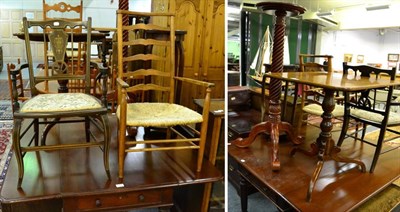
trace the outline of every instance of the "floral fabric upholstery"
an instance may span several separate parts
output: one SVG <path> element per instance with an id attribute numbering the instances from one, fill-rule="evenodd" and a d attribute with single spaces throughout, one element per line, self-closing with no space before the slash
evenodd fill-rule
<path id="1" fill-rule="evenodd" d="M 101 103 L 94 97 L 90 95 L 82 93 L 64 93 L 60 94 L 44 94 L 38 95 L 31 99 L 25 102 L 21 107 L 20 112 L 26 113 L 31 112 L 53 112 L 74 111 L 103 108 L 102 107 Z"/>
<path id="2" fill-rule="evenodd" d="M 140 126 L 147 127 L 151 126 L 158 127 L 165 127 L 179 125 L 184 124 L 188 124 L 199 123 L 203 121 L 202 116 L 198 113 L 190 109 L 180 105 L 167 103 L 132 103 L 127 105 L 127 126 Z M 118 119 L 120 116 L 120 106 L 117 109 L 117 113 Z"/>
<path id="3" fill-rule="evenodd" d="M 363 110 L 357 109 L 351 109 L 351 114 L 356 117 L 365 119 L 376 122 L 382 122 L 383 118 L 383 116 L 375 113 Z M 389 116 L 388 125 L 399 124 L 400 124 L 400 115 L 395 113 L 391 113 Z"/>
<path id="4" fill-rule="evenodd" d="M 307 112 L 307 113 L 320 116 L 323 114 L 323 110 L 321 106 L 322 105 L 314 104 L 310 104 L 303 107 L 303 111 Z M 344 106 L 342 105 L 335 105 L 335 107 L 333 111 L 332 112 L 333 117 L 340 117 L 344 116 Z"/>

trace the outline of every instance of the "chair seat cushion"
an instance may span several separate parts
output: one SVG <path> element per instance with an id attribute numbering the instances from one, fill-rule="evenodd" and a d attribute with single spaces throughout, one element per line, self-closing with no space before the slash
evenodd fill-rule
<path id="1" fill-rule="evenodd" d="M 191 124 L 203 122 L 202 115 L 190 109 L 180 105 L 167 103 L 131 103 L 127 105 L 127 122 L 126 120 L 128 126 L 139 126 L 148 127 L 152 126 L 157 127 L 165 127 L 186 124 Z M 117 115 L 120 119 L 120 105 L 117 109 Z"/>
<path id="2" fill-rule="evenodd" d="M 382 122 L 384 116 L 379 114 L 368 111 L 363 110 L 359 109 L 351 109 L 350 113 L 355 117 L 356 117 L 368 120 L 379 123 L 380 122 Z M 390 113 L 388 121 L 388 125 L 400 124 L 400 114 L 396 113 Z"/>
<path id="3" fill-rule="evenodd" d="M 323 114 L 323 110 L 321 105 L 315 104 L 310 104 L 303 107 L 303 111 L 304 111 L 310 114 L 320 116 Z M 340 117 L 344 116 L 344 107 L 345 106 L 336 104 L 334 109 L 332 112 L 333 117 Z"/>
<path id="4" fill-rule="evenodd" d="M 90 95 L 82 93 L 62 93 L 58 94 L 44 94 L 38 95 L 31 99 L 25 101 L 20 110 L 20 111 L 25 113 L 30 112 L 54 112 L 75 111 L 93 109 L 97 109 L 102 107 L 101 103 L 94 97 Z"/>

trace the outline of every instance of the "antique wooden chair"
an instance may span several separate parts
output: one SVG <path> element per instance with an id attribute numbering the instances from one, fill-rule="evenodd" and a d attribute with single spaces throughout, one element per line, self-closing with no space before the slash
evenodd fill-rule
<path id="1" fill-rule="evenodd" d="M 72 5 L 66 2 L 59 1 L 58 3 L 50 4 L 44 0 L 43 1 L 43 20 L 47 21 L 55 19 L 63 19 L 69 21 L 82 21 L 83 13 L 83 1 L 81 0 L 79 4 L 75 5 Z M 84 54 L 86 54 L 83 43 L 74 43 L 73 46 L 69 44 L 67 54 L 67 58 L 74 63 L 69 63 L 69 65 L 74 67 L 78 71 L 81 69 L 82 61 L 85 57 Z M 45 74 L 48 70 L 48 65 L 49 59 L 53 58 L 53 51 L 49 47 L 47 42 L 45 42 Z M 75 32 L 82 32 L 82 28 L 78 27 L 72 30 Z"/>
<path id="2" fill-rule="evenodd" d="M 24 17 L 23 22 L 26 50 L 29 67 L 29 81 L 31 90 L 32 98 L 27 100 L 21 105 L 16 101 L 18 92 L 14 92 L 14 101 L 13 105 L 14 109 L 13 146 L 17 161 L 19 174 L 18 187 L 21 187 L 22 181 L 24 174 L 24 165 L 23 156 L 25 152 L 76 148 L 99 147 L 103 150 L 103 159 L 106 172 L 110 179 L 108 156 L 110 136 L 108 119 L 107 114 L 106 101 L 102 102 L 90 94 L 90 73 L 87 72 L 83 75 L 71 74 L 65 60 L 68 41 L 71 37 L 72 30 L 64 30 L 67 28 L 83 27 L 86 31 L 86 49 L 90 50 L 91 36 L 91 17 L 87 21 L 77 22 L 71 22 L 63 20 L 39 21 L 29 21 Z M 39 127 L 34 127 L 35 141 L 35 146 L 26 146 L 22 145 L 20 131 L 23 120 L 28 119 L 33 119 L 45 124 L 68 123 L 82 121 L 82 116 L 84 119 L 85 127 L 86 143 L 81 143 L 73 142 L 62 144 L 47 144 L 38 145 L 39 131 Z M 52 45 L 54 56 L 54 62 L 52 65 L 52 71 L 48 76 L 38 75 L 33 68 L 32 51 L 33 49 L 29 34 L 29 30 L 33 27 L 39 27 L 43 29 L 43 39 L 45 39 Z M 56 93 L 40 94 L 36 86 L 40 83 L 53 80 L 61 84 L 66 83 L 70 80 L 83 80 L 85 83 L 85 88 L 83 93 Z M 91 133 L 90 128 L 91 120 L 96 122 L 96 126 L 103 134 L 103 138 L 98 138 Z M 108 70 L 99 64 L 97 67 L 103 75 L 103 79 L 106 80 Z M 14 80 L 16 80 L 17 71 L 11 71 Z M 16 91 L 16 86 L 13 80 L 13 91 Z M 86 70 L 89 70 L 90 64 L 86 63 Z M 86 55 L 86 61 L 89 61 L 89 55 Z M 51 30 L 46 30 L 46 28 L 51 28 Z M 69 91 L 63 89 L 60 91 Z"/>
<path id="3" fill-rule="evenodd" d="M 118 106 L 117 110 L 118 124 L 118 143 L 119 171 L 118 175 L 121 180 L 124 176 L 125 157 L 128 152 L 167 150 L 194 149 L 198 149 L 197 166 L 196 171 L 201 171 L 206 137 L 210 100 L 211 89 L 215 84 L 182 77 L 175 77 L 175 38 L 174 13 L 145 13 L 121 10 L 117 10 L 118 72 L 117 76 L 118 98 Z M 174 103 L 175 95 L 175 89 L 176 81 L 181 81 L 185 83 L 190 83 L 194 86 L 201 86 L 205 88 L 205 100 L 203 112 L 200 114 L 186 107 L 179 105 L 179 103 Z M 167 128 L 166 136 L 162 139 L 139 141 L 133 141 L 128 139 L 126 135 L 126 128 L 129 127 L 144 127 Z M 124 33 L 140 33 L 146 30 L 160 30 L 170 32 L 167 41 L 165 39 L 161 40 L 143 38 L 124 42 L 123 37 Z M 144 54 L 139 54 L 131 56 L 124 56 L 122 48 L 136 45 L 144 45 L 149 47 L 149 51 Z M 135 16 L 136 18 L 145 17 L 150 17 L 150 23 L 141 23 L 129 26 L 123 25 L 122 17 L 125 15 Z M 151 67 L 141 69 L 133 71 L 128 70 L 125 64 L 130 61 L 150 61 Z M 195 137 L 186 137 L 174 127 L 184 125 L 194 133 Z M 132 92 L 146 97 L 149 102 L 140 102 L 145 98 L 135 98 L 135 102 L 129 103 L 128 94 Z M 155 20 L 160 17 L 164 17 L 167 22 L 168 26 L 164 27 L 154 24 Z M 138 84 L 130 81 L 128 79 L 140 78 L 146 78 Z M 194 124 L 199 124 L 201 128 L 198 131 Z"/>
<path id="4" fill-rule="evenodd" d="M 323 112 L 321 98 L 322 100 L 324 95 L 322 89 L 300 84 L 296 86 L 295 93 L 295 102 L 297 101 L 297 97 L 300 96 L 301 98 L 301 114 L 298 123 L 298 128 L 304 123 L 310 124 L 309 115 L 320 117 Z M 299 71 L 304 72 L 332 72 L 332 56 L 328 55 L 308 55 L 300 54 L 299 57 L 300 61 L 299 66 Z M 336 104 L 333 112 L 332 113 L 335 118 L 342 117 L 344 114 L 344 106 L 340 104 Z M 326 65 L 314 62 L 306 62 L 306 58 L 323 58 L 327 59 Z"/>
<path id="5" fill-rule="evenodd" d="M 390 110 L 393 105 L 399 105 L 400 103 L 395 103 L 392 95 L 393 93 L 393 86 L 389 86 L 383 90 L 387 91 L 385 107 L 382 109 L 375 106 L 370 98 L 370 93 L 375 93 L 378 89 L 365 90 L 359 94 L 355 95 L 353 100 L 350 99 L 350 93 L 345 93 L 345 110 L 343 127 L 341 133 L 338 143 L 340 147 L 346 137 L 350 137 L 376 147 L 372 162 L 371 163 L 370 172 L 372 173 L 374 170 L 381 152 L 382 146 L 385 141 L 385 134 L 387 131 L 395 133 L 400 135 L 400 133 L 390 128 L 391 127 L 400 125 L 400 115 L 392 112 Z M 383 74 L 389 75 L 391 80 L 395 80 L 396 71 L 395 68 L 391 69 L 382 69 L 369 66 L 366 65 L 352 66 L 344 62 L 343 65 L 343 73 L 345 77 L 359 77 L 359 75 L 365 77 L 378 78 Z M 363 124 L 361 139 L 359 138 L 348 131 L 348 127 L 350 119 L 354 119 L 358 122 Z M 367 125 L 374 126 L 380 130 L 379 136 L 376 142 L 365 140 L 366 129 Z M 391 148 L 387 151 L 393 150 Z"/>
<path id="6" fill-rule="evenodd" d="M 20 60 L 18 58 L 18 62 L 17 65 L 16 65 L 12 63 L 7 64 L 8 79 L 11 102 L 14 102 L 14 98 L 12 86 L 12 79 L 11 70 L 17 70 L 18 72 L 16 75 L 16 90 L 18 99 L 16 100 L 22 102 L 30 98 L 29 95 L 30 89 L 24 87 L 24 83 L 22 74 L 22 70 L 26 69 L 28 68 L 28 64 L 20 64 Z"/>

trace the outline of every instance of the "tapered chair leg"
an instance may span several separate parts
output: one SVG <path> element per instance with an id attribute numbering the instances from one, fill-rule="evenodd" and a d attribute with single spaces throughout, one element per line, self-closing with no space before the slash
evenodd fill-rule
<path id="1" fill-rule="evenodd" d="M 14 154 L 16 158 L 18 166 L 18 188 L 21 188 L 23 178 L 24 174 L 24 169 L 23 156 L 21 151 L 20 138 L 20 133 L 22 122 L 22 120 L 20 119 L 15 118 L 14 120 L 13 135 L 13 144 Z"/>
<path id="2" fill-rule="evenodd" d="M 349 117 L 348 119 L 345 115 L 343 122 L 342 128 L 340 136 L 338 140 L 337 146 L 341 146 L 345 138 L 348 128 L 349 122 Z"/>
<path id="3" fill-rule="evenodd" d="M 103 125 L 104 131 L 104 136 L 103 155 L 103 159 L 104 165 L 108 178 L 111 179 L 109 164 L 109 156 L 110 138 L 110 129 L 108 123 L 108 117 L 106 114 L 101 116 L 101 120 Z"/>
<path id="4" fill-rule="evenodd" d="M 361 137 L 361 138 L 363 141 L 366 133 L 367 124 L 363 123 L 363 129 Z"/>
<path id="5" fill-rule="evenodd" d="M 372 162 L 371 161 L 370 173 L 373 173 L 375 168 L 381 152 L 383 140 L 384 140 L 385 130 L 382 129 L 379 136 L 375 151 Z"/>
<path id="6" fill-rule="evenodd" d="M 85 130 L 86 142 L 89 143 L 90 141 L 90 121 L 89 117 L 85 117 Z"/>
<path id="7" fill-rule="evenodd" d="M 35 146 L 38 146 L 39 144 L 39 119 L 34 119 L 34 134 L 35 132 L 34 136 L 34 140 Z"/>
<path id="8" fill-rule="evenodd" d="M 123 179 L 124 175 L 124 169 L 125 151 L 125 139 L 126 125 L 124 126 L 120 126 L 125 124 L 119 124 L 118 131 L 118 177 L 121 179 Z"/>

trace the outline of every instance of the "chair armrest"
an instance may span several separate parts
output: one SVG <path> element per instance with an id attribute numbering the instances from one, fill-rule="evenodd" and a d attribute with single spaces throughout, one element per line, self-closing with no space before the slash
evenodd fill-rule
<path id="1" fill-rule="evenodd" d="M 174 77 L 174 79 L 179 80 L 183 82 L 186 82 L 201 86 L 209 88 L 213 87 L 216 85 L 213 83 L 211 83 L 203 81 L 193 79 L 184 77 Z"/>
<path id="2" fill-rule="evenodd" d="M 120 78 L 117 78 L 116 80 L 118 85 L 119 85 L 123 88 L 128 88 L 129 86 L 125 81 Z"/>
<path id="3" fill-rule="evenodd" d="M 14 69 L 15 70 L 17 70 L 21 71 L 21 70 L 29 67 L 29 64 L 27 63 L 23 64 L 17 64 Z"/>

